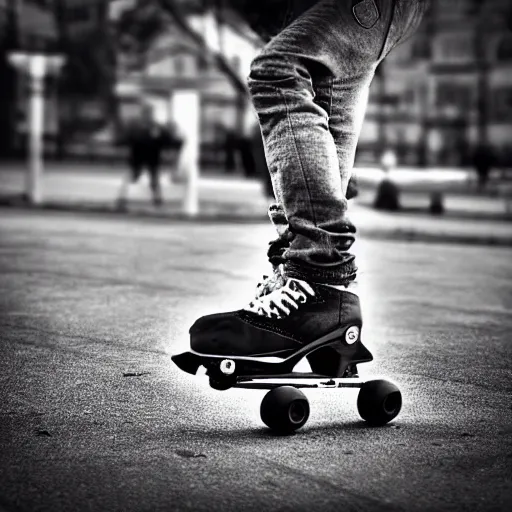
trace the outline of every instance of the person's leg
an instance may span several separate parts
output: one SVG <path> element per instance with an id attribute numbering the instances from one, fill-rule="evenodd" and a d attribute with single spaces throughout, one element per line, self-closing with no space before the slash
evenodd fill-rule
<path id="1" fill-rule="evenodd" d="M 292 240 L 284 255 L 286 276 L 319 282 L 343 285 L 353 279 L 356 269 L 353 257 L 349 251 L 354 239 L 355 229 L 347 217 L 347 189 L 369 85 L 379 61 L 421 15 L 422 0 L 380 1 L 320 0 L 268 44 L 253 63 L 249 83 L 254 105 L 259 116 L 275 193 L 288 219 Z"/>
<path id="2" fill-rule="evenodd" d="M 148 163 L 148 169 L 150 180 L 150 186 L 152 193 L 153 198 L 153 202 L 155 206 L 161 206 L 163 202 L 160 180 L 160 163 L 157 159 Z"/>
<path id="3" fill-rule="evenodd" d="M 191 347 L 195 352 L 228 355 L 269 355 L 285 357 L 300 347 L 314 343 L 326 335 L 335 345 L 317 350 L 310 360 L 313 371 L 341 377 L 355 363 L 368 360 L 369 354 L 360 343 L 361 316 L 359 300 L 355 294 L 329 285 L 347 285 L 355 278 L 356 268 L 349 250 L 354 240 L 355 229 L 346 216 L 347 190 L 368 89 L 377 64 L 421 17 L 424 3 L 420 0 L 318 0 L 300 0 L 297 5 L 308 6 L 315 3 L 268 44 L 252 66 L 249 85 L 264 137 L 266 156 L 272 178 L 275 196 L 282 207 L 270 212 L 275 224 L 279 227 L 284 250 L 269 251 L 270 260 L 284 267 L 282 283 L 271 291 L 261 294 L 243 310 L 200 318 L 191 328 Z"/>
<path id="4" fill-rule="evenodd" d="M 139 180 L 142 173 L 142 163 L 138 158 L 132 157 L 129 160 L 129 169 L 127 174 L 123 179 L 117 200 L 117 207 L 121 209 L 125 209 L 127 205 L 130 184 L 131 185 Z"/>
<path id="5" fill-rule="evenodd" d="M 345 84 L 340 80 L 335 80 L 330 77 L 316 78 L 314 85 L 314 102 L 325 110 L 328 114 L 329 119 L 328 126 L 336 148 L 339 170 L 342 182 L 342 189 L 347 200 L 357 196 L 356 180 L 352 173 L 355 156 L 356 145 L 362 126 L 369 90 L 368 86 L 359 99 L 355 97 L 353 102 L 337 101 L 337 98 L 344 98 L 346 89 Z M 269 261 L 275 267 L 285 262 L 284 254 L 289 247 L 293 236 L 290 231 L 287 218 L 283 208 L 280 204 L 276 203 L 269 208 L 269 216 L 278 234 L 278 238 L 270 243 L 268 254 Z M 347 107 L 352 110 L 349 116 L 346 112 Z"/>

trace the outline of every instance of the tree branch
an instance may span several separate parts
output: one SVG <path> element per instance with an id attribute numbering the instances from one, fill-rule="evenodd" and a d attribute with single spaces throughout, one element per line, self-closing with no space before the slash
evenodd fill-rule
<path id="1" fill-rule="evenodd" d="M 197 44 L 200 49 L 211 56 L 220 70 L 229 78 L 232 84 L 238 92 L 246 96 L 248 95 L 248 90 L 246 84 L 239 76 L 228 61 L 222 54 L 211 49 L 206 43 L 205 39 L 191 27 L 181 9 L 177 4 L 175 0 L 158 0 L 159 4 L 164 11 L 168 13 L 178 26 Z"/>

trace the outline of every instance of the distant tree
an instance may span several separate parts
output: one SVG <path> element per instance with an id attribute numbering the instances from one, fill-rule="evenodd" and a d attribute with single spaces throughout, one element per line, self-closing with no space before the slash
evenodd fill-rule
<path id="1" fill-rule="evenodd" d="M 51 10 L 55 19 L 58 33 L 58 50 L 65 58 L 65 63 L 58 81 L 59 96 L 69 108 L 60 110 L 60 124 L 61 128 L 58 140 L 59 154 L 63 153 L 67 138 L 72 134 L 75 122 L 74 118 L 80 109 L 74 107 L 87 100 L 93 99 L 102 103 L 105 113 L 105 123 L 117 120 L 117 107 L 115 94 L 116 70 L 116 53 L 114 35 L 110 28 L 108 17 L 109 2 L 98 5 L 98 24 L 89 31 L 78 35 L 74 34 L 68 20 L 67 4 L 66 0 L 54 0 L 47 6 Z"/>

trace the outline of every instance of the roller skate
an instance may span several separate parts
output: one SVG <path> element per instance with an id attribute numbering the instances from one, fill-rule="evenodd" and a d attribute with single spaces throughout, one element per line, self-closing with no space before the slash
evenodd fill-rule
<path id="1" fill-rule="evenodd" d="M 309 402 L 300 388 L 326 388 L 337 389 L 347 387 L 359 388 L 358 409 L 362 418 L 372 425 L 382 425 L 397 417 L 401 407 L 401 393 L 394 384 L 381 380 L 363 382 L 358 377 L 357 364 L 373 361 L 373 357 L 361 340 L 362 319 L 358 296 L 347 289 L 341 289 L 291 278 L 281 279 L 274 274 L 274 279 L 267 279 L 260 283 L 255 298 L 242 310 L 205 316 L 197 320 L 190 329 L 191 350 L 171 358 L 182 371 L 195 375 L 204 366 L 211 387 L 218 390 L 226 390 L 232 387 L 255 389 L 271 389 L 261 404 L 261 418 L 268 427 L 281 432 L 292 432 L 305 424 L 309 416 Z M 305 372 L 295 369 L 304 359 L 309 363 L 310 371 Z"/>

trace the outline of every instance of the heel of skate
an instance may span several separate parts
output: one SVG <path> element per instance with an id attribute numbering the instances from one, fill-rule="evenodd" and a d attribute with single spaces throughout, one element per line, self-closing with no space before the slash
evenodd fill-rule
<path id="1" fill-rule="evenodd" d="M 350 378 L 357 376 L 357 363 L 369 362 L 373 360 L 373 356 L 362 343 L 360 338 L 361 326 L 353 324 L 348 326 L 341 331 L 340 336 L 328 344 L 324 345 L 313 351 L 306 356 L 311 368 L 312 372 L 335 378 L 341 378 L 345 377 Z"/>

